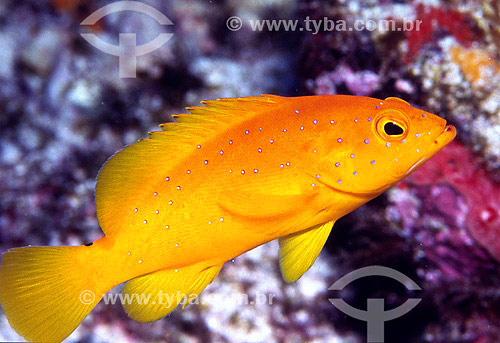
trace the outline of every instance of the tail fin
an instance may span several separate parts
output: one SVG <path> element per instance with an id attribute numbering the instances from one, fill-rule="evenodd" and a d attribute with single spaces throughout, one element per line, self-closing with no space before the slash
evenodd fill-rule
<path id="1" fill-rule="evenodd" d="M 79 324 L 97 304 L 102 296 L 108 289 L 102 289 L 94 276 L 96 267 L 87 261 L 88 254 L 85 246 L 78 247 L 29 247 L 12 249 L 3 254 L 0 270 L 0 304 L 11 326 L 23 337 L 29 341 L 36 342 L 60 342 L 73 332 Z"/>

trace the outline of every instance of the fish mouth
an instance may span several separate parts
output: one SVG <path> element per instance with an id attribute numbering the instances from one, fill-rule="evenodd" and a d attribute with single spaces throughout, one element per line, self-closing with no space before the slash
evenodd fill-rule
<path id="1" fill-rule="evenodd" d="M 431 147 L 430 152 L 427 156 L 424 157 L 419 160 L 408 169 L 404 175 L 404 178 L 410 174 L 428 160 L 432 157 L 455 138 L 457 133 L 456 128 L 452 125 L 446 125 L 443 130 L 441 134 L 437 137 Z"/>
<path id="2" fill-rule="evenodd" d="M 457 134 L 456 128 L 452 125 L 446 125 L 444 128 L 443 132 L 437 137 L 434 143 L 441 146 L 441 148 L 443 147 L 449 143 L 456 137 L 456 132 Z"/>

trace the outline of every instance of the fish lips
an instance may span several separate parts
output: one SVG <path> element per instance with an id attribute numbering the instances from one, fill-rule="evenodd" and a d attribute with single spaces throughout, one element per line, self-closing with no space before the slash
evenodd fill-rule
<path id="1" fill-rule="evenodd" d="M 405 172 L 404 177 L 408 176 L 410 174 L 418 168 L 427 161 L 448 144 L 455 138 L 457 133 L 456 128 L 452 125 L 446 125 L 443 130 L 441 134 L 437 137 L 431 146 L 430 151 L 427 155 L 419 160 L 414 164 Z"/>

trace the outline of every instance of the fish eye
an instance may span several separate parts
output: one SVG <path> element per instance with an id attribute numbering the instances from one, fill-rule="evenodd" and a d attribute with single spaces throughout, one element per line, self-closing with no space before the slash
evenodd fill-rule
<path id="1" fill-rule="evenodd" d="M 389 136 L 398 136 L 403 134 L 404 133 L 404 129 L 401 126 L 394 122 L 386 122 L 384 126 L 384 132 Z"/>
<path id="2" fill-rule="evenodd" d="M 405 114 L 398 110 L 392 109 L 388 109 L 378 114 L 374 124 L 374 128 L 379 137 L 384 141 L 397 141 L 406 138 L 408 131 L 409 125 L 409 121 Z"/>

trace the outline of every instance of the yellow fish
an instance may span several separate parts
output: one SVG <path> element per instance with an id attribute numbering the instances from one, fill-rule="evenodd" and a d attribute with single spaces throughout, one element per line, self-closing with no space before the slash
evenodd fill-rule
<path id="1" fill-rule="evenodd" d="M 28 247 L 11 249 L 3 255 L 0 271 L 0 303 L 11 326 L 28 341 L 60 342 L 68 336 L 111 288 L 126 281 L 122 294 L 162 295 L 171 295 L 174 302 L 151 301 L 140 304 L 135 300 L 123 306 L 130 317 L 141 322 L 155 321 L 169 314 L 181 301 L 195 297 L 215 278 L 225 262 L 271 240 L 279 239 L 279 261 L 283 277 L 288 282 L 295 282 L 311 267 L 323 246 L 336 220 L 377 196 L 408 175 L 452 140 L 456 134 L 455 128 L 439 117 L 415 108 L 399 98 L 376 99 L 366 97 L 335 95 L 286 98 L 272 95 L 201 102 L 206 106 L 188 108 L 190 113 L 173 116 L 178 122 L 161 125 L 162 131 L 148 133 L 150 137 L 121 150 L 106 162 L 97 177 L 96 192 L 97 216 L 105 236 L 90 245 L 66 247 Z"/>

